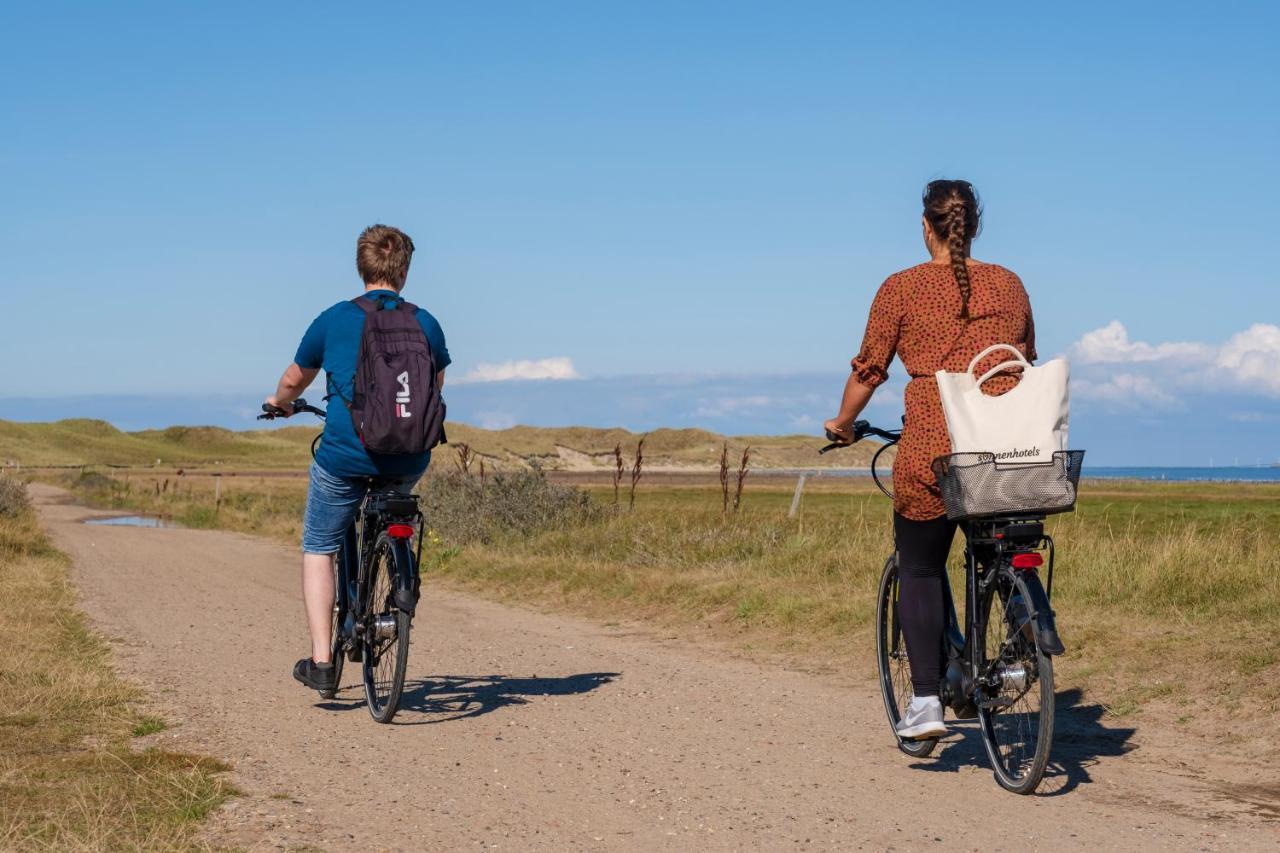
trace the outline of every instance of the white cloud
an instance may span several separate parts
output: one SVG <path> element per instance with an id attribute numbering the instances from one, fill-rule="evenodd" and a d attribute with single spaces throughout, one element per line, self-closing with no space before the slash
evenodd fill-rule
<path id="1" fill-rule="evenodd" d="M 1218 369 L 1226 372 L 1239 383 L 1246 385 L 1254 385 L 1264 392 L 1280 396 L 1280 326 L 1259 323 L 1234 336 L 1219 350 L 1215 364 Z"/>
<path id="2" fill-rule="evenodd" d="M 476 418 L 480 427 L 487 430 L 503 430 L 516 426 L 517 420 L 514 416 L 506 412 L 485 411 L 476 413 Z"/>
<path id="3" fill-rule="evenodd" d="M 1076 379 L 1071 382 L 1071 394 L 1073 398 L 1098 400 L 1128 408 L 1137 408 L 1149 405 L 1168 407 L 1178 405 L 1177 399 L 1158 385 L 1151 377 L 1129 373 L 1119 373 L 1101 380 Z"/>
<path id="4" fill-rule="evenodd" d="M 1130 341 L 1127 330 L 1120 321 L 1114 320 L 1106 326 L 1084 334 L 1072 349 L 1073 358 L 1083 364 L 1102 363 L 1128 363 L 1172 360 L 1189 361 L 1204 358 L 1212 353 L 1212 348 L 1202 343 L 1188 342 L 1168 342 L 1154 345 L 1139 341 Z"/>
<path id="5" fill-rule="evenodd" d="M 694 414 L 700 417 L 718 417 L 750 411 L 778 405 L 778 401 L 767 395 L 746 395 L 734 397 L 721 397 L 701 401 Z"/>
<path id="6" fill-rule="evenodd" d="M 1280 397 L 1280 326 L 1259 323 L 1233 336 L 1223 345 L 1189 341 L 1153 343 L 1131 340 L 1121 321 L 1112 321 L 1108 325 L 1084 334 L 1070 349 L 1073 362 L 1086 368 L 1085 375 L 1072 385 L 1079 389 L 1082 397 L 1121 403 L 1127 401 L 1169 404 L 1174 401 L 1176 389 L 1204 392 L 1232 391 L 1246 395 Z M 1105 365 L 1128 365 L 1126 373 L 1109 374 Z"/>
<path id="7" fill-rule="evenodd" d="M 466 382 L 487 382 L 533 380 L 569 380 L 581 378 L 569 357 L 554 357 L 535 360 L 516 360 L 497 363 L 479 363 L 459 381 Z"/>
<path id="8" fill-rule="evenodd" d="M 807 414 L 793 414 L 788 417 L 787 422 L 792 429 L 802 432 L 817 432 L 821 427 L 823 423 L 823 419 L 817 415 Z"/>
<path id="9" fill-rule="evenodd" d="M 868 404 L 869 409 L 883 409 L 901 414 L 905 406 L 904 395 L 905 386 L 900 386 L 891 381 L 878 387 Z M 834 402 L 839 403 L 838 395 Z M 895 428 L 891 425 L 884 428 Z"/>

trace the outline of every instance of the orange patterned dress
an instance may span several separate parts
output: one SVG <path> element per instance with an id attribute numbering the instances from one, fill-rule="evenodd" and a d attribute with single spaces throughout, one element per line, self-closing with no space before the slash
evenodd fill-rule
<path id="1" fill-rule="evenodd" d="M 1033 319 L 1029 299 L 1018 276 L 999 265 L 969 261 L 971 288 L 968 321 L 960 317 L 962 304 L 959 288 L 950 265 L 928 262 L 891 275 L 881 286 L 872 305 L 862 348 L 851 364 L 859 382 L 873 389 L 885 381 L 889 364 L 897 354 L 911 378 L 905 390 L 905 423 L 893 470 L 895 510 L 910 520 L 925 521 L 946 513 L 930 463 L 951 450 L 935 376 L 936 371 L 964 372 L 974 356 L 992 344 L 1005 343 L 1017 346 L 1030 361 L 1036 360 Z M 1018 384 L 1015 375 L 999 375 L 982 386 L 989 395 L 1000 395 Z M 990 354 L 977 368 L 977 376 L 1010 357 L 1008 352 Z"/>

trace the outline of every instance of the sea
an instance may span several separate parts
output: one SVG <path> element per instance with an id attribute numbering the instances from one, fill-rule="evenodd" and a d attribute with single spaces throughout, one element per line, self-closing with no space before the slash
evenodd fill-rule
<path id="1" fill-rule="evenodd" d="M 1086 466 L 1081 475 L 1086 478 L 1186 482 L 1237 482 L 1280 483 L 1280 466 L 1214 466 L 1210 467 L 1136 466 Z M 786 469 L 762 469 L 760 473 L 766 476 L 793 476 L 800 475 L 830 477 L 862 477 L 871 474 L 867 468 L 810 469 Z M 882 478 L 888 479 L 887 467 L 881 473 Z"/>
<path id="2" fill-rule="evenodd" d="M 1172 481 L 1266 482 L 1280 482 L 1280 466 L 1264 466 L 1164 467 L 1130 467 L 1090 466 L 1086 464 L 1082 473 L 1085 478 L 1153 480 Z"/>

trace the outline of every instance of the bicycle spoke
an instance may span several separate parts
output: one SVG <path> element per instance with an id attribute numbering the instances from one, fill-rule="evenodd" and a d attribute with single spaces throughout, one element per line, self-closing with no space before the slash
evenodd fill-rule
<path id="1" fill-rule="evenodd" d="M 989 685 L 985 691 L 985 727 L 992 759 L 1000 776 L 1016 785 L 1032 773 L 1040 748 L 1042 710 L 1037 649 L 1031 626 L 1031 615 L 1024 611 L 1029 605 L 1019 586 L 1015 584 L 1011 576 L 1006 575 L 997 579 L 996 586 L 989 595 L 984 642 L 985 657 L 990 662 L 985 673 Z"/>

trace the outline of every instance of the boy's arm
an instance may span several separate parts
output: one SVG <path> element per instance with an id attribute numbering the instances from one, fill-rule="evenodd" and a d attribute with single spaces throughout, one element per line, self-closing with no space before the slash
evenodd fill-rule
<path id="1" fill-rule="evenodd" d="M 292 414 L 291 405 L 313 381 L 319 372 L 319 368 L 302 368 L 296 363 L 292 363 L 284 372 L 279 381 L 275 393 L 266 399 L 266 403 L 287 413 Z"/>
<path id="2" fill-rule="evenodd" d="M 309 326 L 300 343 L 293 363 L 286 369 L 278 382 L 276 392 L 264 401 L 268 404 L 292 414 L 291 403 L 298 398 L 316 377 L 323 362 L 324 347 L 328 326 L 328 319 L 333 309 L 330 309 L 317 317 Z"/>

